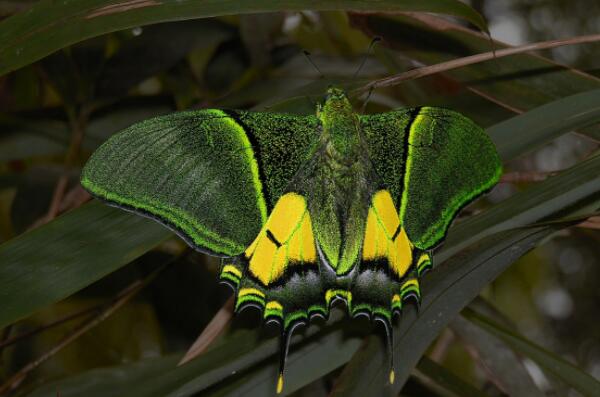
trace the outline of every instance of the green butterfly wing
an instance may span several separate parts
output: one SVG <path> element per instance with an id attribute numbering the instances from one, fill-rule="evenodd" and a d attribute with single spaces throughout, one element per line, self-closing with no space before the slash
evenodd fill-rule
<path id="1" fill-rule="evenodd" d="M 498 181 L 502 171 L 500 159 L 492 142 L 482 129 L 465 116 L 447 109 L 428 107 L 421 107 L 359 117 L 361 128 L 368 143 L 369 155 L 376 171 L 391 194 L 399 213 L 400 220 L 412 243 L 419 249 L 428 250 L 443 240 L 453 219 L 463 207 L 495 185 Z"/>
<path id="2" fill-rule="evenodd" d="M 110 138 L 92 156 L 82 171 L 81 184 L 94 195 L 112 204 L 155 219 L 173 230 L 191 245 L 201 251 L 220 256 L 233 256 L 241 254 L 254 239 L 266 221 L 269 211 L 299 167 L 310 155 L 318 140 L 317 118 L 312 116 L 291 116 L 239 111 L 207 110 L 177 113 L 148 120 L 134 125 Z"/>

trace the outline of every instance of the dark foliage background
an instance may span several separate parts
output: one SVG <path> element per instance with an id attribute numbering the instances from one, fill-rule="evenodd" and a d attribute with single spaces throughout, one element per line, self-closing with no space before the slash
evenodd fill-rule
<path id="1" fill-rule="evenodd" d="M 471 9 L 454 0 L 403 1 L 387 11 L 436 11 L 440 13 L 384 13 L 370 1 L 343 1 L 327 10 L 301 11 L 303 2 L 256 0 L 255 4 L 271 13 L 248 13 L 247 2 L 177 2 L 81 0 L 60 2 L 0 0 L 0 283 L 0 395 L 39 396 L 261 396 L 274 394 L 277 360 L 276 329 L 262 327 L 257 313 L 244 312 L 231 322 L 217 319 L 210 328 L 220 330 L 207 352 L 183 367 L 175 364 L 226 303 L 231 291 L 217 283 L 218 260 L 193 252 L 159 225 L 92 202 L 77 180 L 87 156 L 110 135 L 139 120 L 177 110 L 217 107 L 310 113 L 330 82 L 352 90 L 375 80 L 412 69 L 512 45 L 597 33 L 600 29 L 600 4 L 593 0 L 470 1 Z M 408 308 L 396 330 L 397 381 L 393 389 L 386 386 L 386 362 L 379 328 L 335 314 L 328 324 L 316 324 L 300 333 L 293 348 L 284 394 L 298 396 L 400 395 L 407 396 L 600 396 L 600 288 L 600 217 L 600 128 L 599 44 L 593 43 L 517 55 L 474 64 L 374 90 L 363 110 L 367 92 L 352 97 L 358 111 L 369 113 L 416 105 L 444 106 L 458 110 L 487 128 L 505 161 L 504 179 L 489 195 L 464 210 L 443 247 L 436 252 L 437 268 L 422 281 L 426 299 L 419 314 Z M 491 31 L 493 44 L 477 27 Z M 373 36 L 383 39 L 368 50 Z M 311 66 L 302 50 L 310 52 Z"/>

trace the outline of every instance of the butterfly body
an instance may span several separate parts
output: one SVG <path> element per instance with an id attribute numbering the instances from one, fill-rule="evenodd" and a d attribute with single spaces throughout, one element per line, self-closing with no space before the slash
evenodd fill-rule
<path id="1" fill-rule="evenodd" d="M 344 300 L 350 316 L 364 315 L 384 324 L 390 347 L 393 343 L 391 328 L 393 314 L 401 311 L 406 300 L 420 301 L 419 277 L 432 266 L 431 250 L 442 241 L 452 221 L 462 207 L 492 187 L 498 181 L 502 168 L 495 148 L 482 129 L 460 114 L 444 109 L 425 107 L 399 110 L 373 115 L 357 115 L 343 91 L 332 87 L 314 115 L 303 116 L 214 109 L 178 113 L 142 122 L 116 135 L 96 151 L 82 172 L 82 183 L 91 193 L 113 205 L 153 218 L 167 226 L 198 250 L 224 258 L 220 278 L 236 290 L 236 311 L 248 306 L 259 307 L 266 321 L 275 321 L 282 325 L 282 349 L 278 390 L 282 387 L 284 366 L 291 334 L 298 325 L 307 323 L 312 316 L 328 317 L 333 302 Z"/>

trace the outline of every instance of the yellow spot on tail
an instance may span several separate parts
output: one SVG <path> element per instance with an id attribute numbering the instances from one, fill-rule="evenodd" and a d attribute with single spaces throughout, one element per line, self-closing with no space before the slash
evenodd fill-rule
<path id="1" fill-rule="evenodd" d="M 245 255 L 249 262 L 249 271 L 266 286 L 282 276 L 290 261 L 309 263 L 316 263 L 316 251 L 311 222 L 304 197 L 295 193 L 287 193 L 278 200 L 271 214 L 256 238 L 246 250 Z"/>
<path id="2" fill-rule="evenodd" d="M 406 281 L 401 287 L 402 290 L 409 287 L 414 286 L 418 288 L 419 288 L 419 283 L 417 279 L 410 279 Z"/>
<path id="3" fill-rule="evenodd" d="M 265 298 L 265 294 L 261 291 L 257 289 L 253 288 L 241 288 L 238 294 L 239 297 L 247 295 L 256 295 L 260 297 Z"/>
<path id="4" fill-rule="evenodd" d="M 331 289 L 326 291 L 325 298 L 327 306 L 329 306 L 331 302 L 331 301 L 334 297 L 338 297 L 343 299 L 345 300 L 348 307 L 351 307 L 352 301 L 352 294 L 350 291 L 342 290 L 336 289 L 338 290 L 336 290 Z"/>
<path id="5" fill-rule="evenodd" d="M 363 243 L 363 260 L 374 260 L 383 258 L 387 259 L 392 270 L 400 277 L 406 273 L 412 262 L 412 245 L 403 227 L 401 227 L 399 217 L 390 194 L 387 190 L 380 190 L 373 195 L 372 203 L 368 212 Z"/>
<path id="6" fill-rule="evenodd" d="M 283 310 L 283 308 L 281 304 L 279 302 L 275 301 L 269 301 L 266 305 L 266 309 L 269 310 L 269 309 L 278 310 Z"/>
<path id="7" fill-rule="evenodd" d="M 417 263 L 417 266 L 419 266 L 424 262 L 430 260 L 430 256 L 426 253 L 422 253 Z"/>
<path id="8" fill-rule="evenodd" d="M 401 299 L 400 295 L 396 294 L 394 294 L 392 298 L 392 303 L 399 302 L 401 301 Z"/>
<path id="9" fill-rule="evenodd" d="M 390 372 L 389 376 L 389 380 L 390 384 L 394 384 L 395 380 L 395 371 L 392 369 Z"/>
<path id="10" fill-rule="evenodd" d="M 283 389 L 283 374 L 280 374 L 278 378 L 277 385 L 277 394 L 281 394 L 281 393 Z"/>
<path id="11" fill-rule="evenodd" d="M 232 265 L 228 265 L 224 266 L 222 271 L 225 273 L 230 273 L 235 275 L 239 278 L 243 277 L 242 276 L 242 273 L 235 267 Z"/>

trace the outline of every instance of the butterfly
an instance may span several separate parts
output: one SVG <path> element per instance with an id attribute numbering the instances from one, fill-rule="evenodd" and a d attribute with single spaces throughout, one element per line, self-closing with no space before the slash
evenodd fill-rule
<path id="1" fill-rule="evenodd" d="M 333 302 L 343 300 L 350 316 L 365 316 L 383 323 L 390 352 L 390 383 L 394 382 L 392 318 L 411 300 L 418 304 L 421 298 L 419 279 L 433 265 L 432 249 L 442 242 L 453 219 L 463 207 L 496 185 L 503 169 L 495 147 L 484 131 L 469 119 L 451 110 L 424 106 L 368 115 L 357 115 L 343 90 L 330 86 L 315 115 L 300 116 L 265 112 L 211 109 L 181 112 L 146 120 L 116 134 L 95 151 L 82 171 L 81 183 L 90 193 L 112 205 L 152 218 L 171 229 L 197 251 L 223 258 L 220 279 L 235 289 L 235 311 L 251 306 L 259 308 L 267 322 L 278 322 L 282 329 L 278 393 L 282 391 L 285 362 L 293 329 L 316 316 L 328 318 Z"/>

